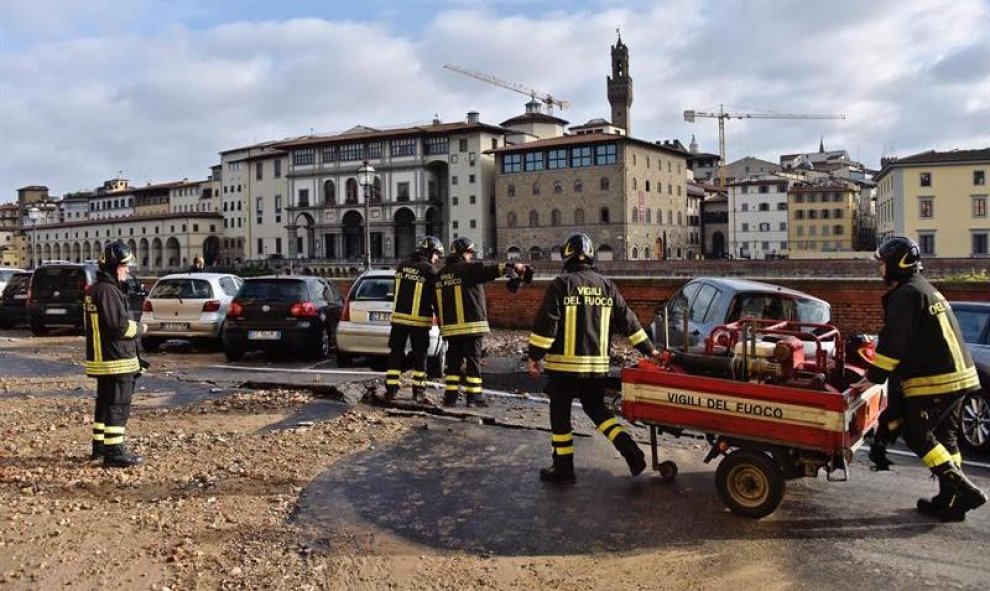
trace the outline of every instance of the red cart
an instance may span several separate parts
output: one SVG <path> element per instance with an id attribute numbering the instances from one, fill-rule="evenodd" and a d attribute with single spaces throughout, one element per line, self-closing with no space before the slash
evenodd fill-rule
<path id="1" fill-rule="evenodd" d="M 677 464 L 659 459 L 658 435 L 669 434 L 678 437 L 687 433 L 703 435 L 711 447 L 705 462 L 722 457 L 716 473 L 716 488 L 723 503 L 735 514 L 759 519 L 773 512 L 782 500 L 787 479 L 816 476 L 824 468 L 828 480 L 845 481 L 848 477 L 847 466 L 887 404 L 881 385 L 858 392 L 848 387 L 864 375 L 864 368 L 847 362 L 840 333 L 831 325 L 755 320 L 745 320 L 715 328 L 706 340 L 704 352 L 665 350 L 662 363 L 642 361 L 638 366 L 622 370 L 622 413 L 628 421 L 649 426 L 653 468 L 666 480 L 676 476 Z"/>

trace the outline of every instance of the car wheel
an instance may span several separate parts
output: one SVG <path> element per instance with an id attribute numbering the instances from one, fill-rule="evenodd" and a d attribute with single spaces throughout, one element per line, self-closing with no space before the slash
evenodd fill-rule
<path id="1" fill-rule="evenodd" d="M 243 358 L 244 352 L 243 350 L 235 348 L 225 348 L 224 353 L 227 360 L 233 362 L 237 361 Z"/>
<path id="2" fill-rule="evenodd" d="M 309 355 L 312 360 L 320 361 L 329 357 L 330 353 L 330 340 L 328 332 L 325 329 L 320 331 L 319 339 L 308 352 Z"/>
<path id="3" fill-rule="evenodd" d="M 37 322 L 32 321 L 30 325 L 31 331 L 34 336 L 42 336 L 48 333 L 46 326 L 43 323 Z"/>
<path id="4" fill-rule="evenodd" d="M 339 367 L 343 368 L 352 367 L 354 362 L 354 357 L 349 354 L 338 351 L 336 353 L 336 362 Z"/>
<path id="5" fill-rule="evenodd" d="M 965 396 L 962 403 L 960 422 L 960 436 L 964 444 L 971 449 L 983 451 L 990 449 L 990 392 L 974 392 Z"/>
<path id="6" fill-rule="evenodd" d="M 144 351 L 151 352 L 156 352 L 160 347 L 162 343 L 162 339 L 155 337 L 142 337 L 141 342 L 141 346 Z"/>

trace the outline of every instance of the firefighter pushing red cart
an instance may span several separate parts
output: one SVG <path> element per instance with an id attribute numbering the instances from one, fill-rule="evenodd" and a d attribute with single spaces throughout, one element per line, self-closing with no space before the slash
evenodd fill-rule
<path id="1" fill-rule="evenodd" d="M 845 481 L 848 477 L 847 466 L 887 404 L 881 385 L 857 392 L 849 387 L 864 375 L 866 364 L 846 361 L 841 334 L 832 325 L 749 319 L 716 327 L 706 339 L 703 352 L 667 349 L 660 364 L 647 361 L 622 371 L 622 414 L 631 422 L 649 426 L 653 468 L 665 479 L 673 479 L 678 467 L 671 461 L 660 461 L 658 435 L 669 434 L 678 437 L 686 433 L 702 434 L 712 446 L 704 462 L 723 456 L 716 473 L 716 486 L 720 499 L 735 514 L 755 518 L 771 514 L 781 502 L 787 479 L 816 476 L 824 469 L 829 480 Z"/>

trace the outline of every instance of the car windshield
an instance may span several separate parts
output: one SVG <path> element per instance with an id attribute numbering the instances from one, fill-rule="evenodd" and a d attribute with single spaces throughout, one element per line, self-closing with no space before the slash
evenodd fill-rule
<path id="1" fill-rule="evenodd" d="M 80 268 L 43 268 L 36 270 L 31 288 L 37 294 L 46 294 L 58 291 L 68 294 L 77 292 L 81 294 L 85 288 L 85 272 Z"/>
<path id="2" fill-rule="evenodd" d="M 6 282 L 10 280 L 10 279 L 16 271 L 12 270 L 0 270 L 0 282 Z"/>
<path id="3" fill-rule="evenodd" d="M 31 276 L 30 274 L 18 274 L 13 276 L 8 284 L 7 288 L 11 293 L 18 292 L 26 292 L 30 282 Z"/>
<path id="4" fill-rule="evenodd" d="M 797 297 L 793 298 L 780 296 L 775 294 L 751 293 L 739 295 L 733 305 L 735 311 L 729 315 L 731 321 L 743 318 L 751 318 L 794 321 L 817 323 L 829 323 L 830 313 L 828 305 L 818 300 Z"/>
<path id="5" fill-rule="evenodd" d="M 164 279 L 158 282 L 152 291 L 149 297 L 152 299 L 211 299 L 213 295 L 212 287 L 209 281 L 197 279 L 179 278 L 172 279 Z"/>
<path id="6" fill-rule="evenodd" d="M 392 301 L 394 294 L 394 278 L 390 277 L 375 277 L 361 280 L 354 289 L 354 293 L 352 297 L 352 301 Z"/>
<path id="7" fill-rule="evenodd" d="M 296 280 L 249 280 L 241 287 L 237 297 L 242 300 L 251 299 L 282 302 L 289 301 L 300 301 L 308 299 L 306 287 L 303 282 Z"/>
<path id="8" fill-rule="evenodd" d="M 974 344 L 980 343 L 980 340 L 990 321 L 990 311 L 966 310 L 954 310 L 958 322 L 963 335 L 964 342 Z"/>

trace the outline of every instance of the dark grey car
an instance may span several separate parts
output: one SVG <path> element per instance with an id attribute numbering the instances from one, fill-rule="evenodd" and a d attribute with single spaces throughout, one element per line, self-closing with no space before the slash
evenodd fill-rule
<path id="1" fill-rule="evenodd" d="M 968 395 L 963 402 L 960 434 L 965 444 L 971 448 L 985 451 L 990 450 L 990 302 L 949 302 L 957 318 L 966 345 L 974 360 L 980 379 L 981 391 Z"/>
<path id="2" fill-rule="evenodd" d="M 781 286 L 748 280 L 713 277 L 694 278 L 679 289 L 665 305 L 660 307 L 651 328 L 655 343 L 659 346 L 666 342 L 663 313 L 665 308 L 669 316 L 667 331 L 671 348 L 682 348 L 686 344 L 689 350 L 700 352 L 705 348 L 705 339 L 716 326 L 736 321 L 742 318 L 772 319 L 818 323 L 830 323 L 830 306 L 827 302 L 805 293 Z"/>

